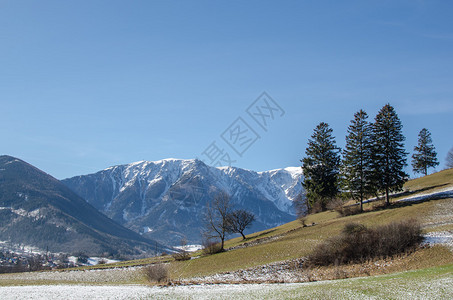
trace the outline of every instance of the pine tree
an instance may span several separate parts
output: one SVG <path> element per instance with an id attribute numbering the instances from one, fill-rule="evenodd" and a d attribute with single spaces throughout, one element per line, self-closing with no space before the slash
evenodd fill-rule
<path id="1" fill-rule="evenodd" d="M 354 115 L 354 119 L 348 128 L 348 134 L 346 137 L 346 145 L 343 152 L 342 169 L 342 182 L 343 188 L 352 198 L 360 201 L 360 210 L 363 211 L 363 203 L 364 197 L 371 195 L 375 192 L 374 186 L 372 179 L 372 174 L 371 170 L 372 166 L 372 139 L 372 126 L 367 120 L 368 116 L 366 112 L 361 110 Z"/>
<path id="2" fill-rule="evenodd" d="M 389 198 L 389 193 L 395 191 L 399 191 L 407 180 L 408 176 L 403 169 L 407 164 L 406 159 L 407 154 L 404 148 L 404 142 L 405 138 L 402 132 L 402 124 L 397 114 L 394 109 L 390 104 L 386 104 L 379 112 L 376 117 L 373 126 L 373 176 L 377 186 L 377 190 L 385 193 L 386 201 L 386 205 L 390 205 Z"/>
<path id="3" fill-rule="evenodd" d="M 305 152 L 306 157 L 301 160 L 304 177 L 303 186 L 305 188 L 307 200 L 311 208 L 316 204 L 320 205 L 321 210 L 327 210 L 327 202 L 339 194 L 338 179 L 340 159 L 339 153 L 340 149 L 335 144 L 335 139 L 332 135 L 332 130 L 327 123 L 321 122 L 315 129 L 313 134 L 309 140 L 308 146 Z"/>
<path id="4" fill-rule="evenodd" d="M 432 144 L 431 133 L 424 127 L 419 134 L 418 141 L 418 145 L 413 148 L 415 152 L 412 156 L 412 165 L 414 173 L 421 173 L 426 176 L 428 173 L 428 168 L 437 166 L 439 163 L 437 159 L 437 154 L 434 145 Z"/>

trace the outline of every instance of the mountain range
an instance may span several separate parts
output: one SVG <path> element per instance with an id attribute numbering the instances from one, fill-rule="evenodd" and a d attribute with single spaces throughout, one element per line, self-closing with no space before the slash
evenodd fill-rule
<path id="1" fill-rule="evenodd" d="M 0 157 L 0 240 L 17 245 L 26 245 L 53 252 L 61 252 L 70 253 L 83 252 L 89 255 L 122 256 L 150 255 L 154 252 L 169 251 L 166 247 L 122 226 L 107 217 L 59 181 L 46 173 L 19 159 L 4 155 Z"/>
<path id="2" fill-rule="evenodd" d="M 111 167 L 93 174 L 78 176 L 63 180 L 65 185 L 101 212 L 118 223 L 138 233 L 143 237 L 154 239 L 167 245 L 178 245 L 183 238 L 192 243 L 200 243 L 205 208 L 220 191 L 228 194 L 235 208 L 248 210 L 256 215 L 256 221 L 248 232 L 266 229 L 277 226 L 295 219 L 293 201 L 301 192 L 302 171 L 300 167 L 292 167 L 262 172 L 257 172 L 234 167 L 212 167 L 197 159 L 165 159 L 153 162 L 145 161 Z"/>

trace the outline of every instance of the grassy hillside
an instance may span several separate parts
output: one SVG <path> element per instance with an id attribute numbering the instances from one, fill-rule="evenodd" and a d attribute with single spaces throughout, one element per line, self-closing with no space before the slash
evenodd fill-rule
<path id="1" fill-rule="evenodd" d="M 408 181 L 404 186 L 405 189 L 416 192 L 422 192 L 427 191 L 429 192 L 438 190 L 444 188 L 449 187 L 453 187 L 453 168 L 445 170 L 426 176 Z"/>
<path id="2" fill-rule="evenodd" d="M 171 263 L 170 272 L 173 279 L 207 275 L 247 268 L 277 261 L 302 257 L 308 255 L 317 244 L 323 240 L 340 232 L 346 223 L 353 222 L 361 223 L 369 226 L 383 224 L 409 218 L 418 218 L 424 226 L 424 232 L 453 229 L 453 224 L 436 224 L 432 225 L 433 215 L 441 204 L 453 208 L 453 199 L 425 201 L 420 203 L 409 203 L 398 205 L 393 208 L 387 209 L 372 210 L 374 206 L 380 203 L 370 203 L 365 207 L 371 211 L 357 215 L 340 218 L 338 212 L 330 211 L 314 214 L 307 217 L 306 224 L 316 223 L 314 226 L 303 227 L 299 221 L 294 221 L 278 227 L 248 235 L 246 242 L 240 237 L 226 241 L 225 247 L 229 248 L 242 245 L 246 243 L 258 243 L 256 245 L 210 256 L 204 256 L 188 261 Z M 405 196 L 411 196 L 416 194 L 433 192 L 453 186 L 453 169 L 449 169 L 424 177 L 408 181 L 404 187 L 406 191 Z M 445 251 L 439 250 L 425 251 L 417 256 L 418 261 L 411 261 L 411 268 L 417 268 L 428 267 L 443 263 L 453 262 L 453 258 L 444 258 Z M 87 268 L 103 268 L 142 265 L 149 263 L 173 261 L 171 257 L 159 257 L 155 258 L 121 262 L 113 265 L 96 266 Z M 391 200 L 396 201 L 404 196 L 398 196 Z M 201 252 L 197 252 L 192 256 L 198 256 Z M 446 218 L 451 220 L 451 216 L 447 214 Z M 421 265 L 420 261 L 425 261 Z"/>
<path id="3" fill-rule="evenodd" d="M 378 203 L 370 203 L 365 207 L 371 211 L 352 216 L 342 217 L 335 211 L 330 211 L 314 214 L 307 217 L 306 224 L 316 223 L 314 226 L 303 227 L 299 221 L 294 221 L 278 227 L 248 235 L 246 242 L 239 237 L 226 241 L 225 247 L 229 248 L 242 245 L 246 243 L 258 243 L 255 245 L 210 256 L 204 256 L 184 262 L 172 262 L 170 268 L 170 275 L 172 279 L 209 275 L 221 272 L 232 271 L 265 264 L 273 262 L 302 257 L 308 255 L 316 245 L 325 239 L 340 232 L 346 223 L 353 222 L 361 223 L 369 226 L 383 224 L 409 218 L 417 218 L 424 226 L 424 232 L 453 229 L 453 224 L 441 224 L 441 222 L 433 222 L 433 215 L 440 209 L 442 204 L 453 209 L 453 199 L 436 200 L 426 201 L 419 203 L 405 203 L 389 209 L 372 210 Z M 449 169 L 424 177 L 408 181 L 404 187 L 406 196 L 434 192 L 453 186 L 453 169 Z M 453 257 L 445 254 L 445 250 L 435 246 L 435 249 L 425 250 L 415 256 L 406 264 L 401 264 L 394 271 L 405 269 L 424 268 L 453 262 Z M 151 263 L 172 261 L 172 257 L 161 257 L 117 263 L 113 266 L 130 266 Z M 443 217 L 453 221 L 452 216 L 448 214 Z M 404 196 L 398 196 L 391 200 L 396 201 Z M 435 216 L 435 221 L 439 221 L 439 217 Z M 199 256 L 199 252 L 192 256 Z M 109 268 L 109 264 L 102 267 Z"/>
<path id="4" fill-rule="evenodd" d="M 108 284 L 145 283 L 141 273 L 134 268 L 120 268 L 122 267 L 146 265 L 152 263 L 169 263 L 170 278 L 174 280 L 239 270 L 274 262 L 307 256 L 317 244 L 331 236 L 339 233 L 348 222 L 355 222 L 372 226 L 410 218 L 418 218 L 422 224 L 425 232 L 453 229 L 453 199 L 431 199 L 421 202 L 398 203 L 387 209 L 380 208 L 372 210 L 376 203 L 370 203 L 367 208 L 371 211 L 356 215 L 341 217 L 334 210 L 311 215 L 307 217 L 306 224 L 314 225 L 305 227 L 297 220 L 275 228 L 249 235 L 246 241 L 236 238 L 226 241 L 226 248 L 242 246 L 246 243 L 250 246 L 210 256 L 202 256 L 185 262 L 175 262 L 171 256 L 164 256 L 140 260 L 119 262 L 115 264 L 81 268 L 81 272 L 51 272 L 47 275 L 39 273 L 44 279 L 19 275 L 10 278 L 5 274 L 0 277 L 0 285 L 66 283 L 104 283 Z M 350 277 L 365 275 L 357 271 L 371 267 L 367 275 L 378 275 L 418 269 L 424 270 L 396 276 L 376 277 L 354 281 L 337 281 L 321 285 L 341 288 L 343 282 L 349 282 L 344 288 L 349 291 L 349 286 L 359 286 L 361 282 L 378 287 L 381 281 L 385 282 L 397 277 L 405 280 L 421 276 L 430 276 L 440 269 L 451 275 L 451 265 L 447 268 L 426 269 L 453 264 L 453 257 L 450 250 L 442 246 L 436 246 L 421 249 L 414 253 L 396 258 L 390 263 L 385 259 L 363 265 L 349 265 L 343 267 Z M 425 177 L 409 181 L 405 186 L 407 196 L 437 191 L 453 186 L 453 170 L 446 170 Z M 319 267 L 316 273 L 324 276 L 314 278 L 315 280 L 332 279 L 336 278 L 336 267 Z M 314 285 L 309 289 L 323 294 L 324 290 L 318 285 Z M 370 288 L 370 295 L 381 293 L 378 289 Z M 294 295 L 305 295 L 305 291 L 298 288 Z M 99 272 L 89 272 L 94 268 L 99 269 L 103 268 L 113 270 L 99 270 Z M 87 274 L 91 276 L 98 275 L 90 281 Z M 68 278 L 69 275 L 78 277 L 74 279 Z M 194 258 L 201 253 L 193 253 Z M 117 272 L 121 275 L 110 275 Z M 386 265 L 385 269 L 379 266 Z M 402 197 L 398 196 L 394 201 Z M 56 279 L 50 279 L 55 275 Z"/>
<path id="5" fill-rule="evenodd" d="M 247 243 L 251 243 L 261 240 L 262 242 L 256 245 L 210 256 L 207 256 L 184 262 L 172 262 L 171 267 L 171 278 L 181 278 L 208 275 L 216 273 L 237 270 L 273 262 L 307 256 L 317 244 L 330 236 L 338 234 L 347 223 L 354 222 L 370 226 L 384 224 L 395 221 L 411 218 L 416 218 L 426 227 L 425 231 L 434 231 L 440 226 L 444 231 L 449 225 L 433 226 L 432 217 L 440 203 L 453 208 L 453 199 L 425 201 L 420 203 L 410 203 L 400 204 L 388 209 L 379 209 L 352 216 L 340 217 L 337 212 L 329 211 L 308 216 L 306 224 L 316 223 L 314 226 L 305 227 L 297 220 L 272 229 L 256 233 L 248 236 Z M 434 192 L 444 188 L 453 186 L 453 169 L 439 172 L 425 177 L 412 180 L 405 184 L 406 195 L 414 195 L 418 193 Z M 424 267 L 452 261 L 453 258 L 432 260 L 427 257 L 419 259 L 427 261 Z M 236 238 L 226 242 L 226 248 L 237 246 L 243 243 L 242 238 Z M 367 209 L 371 209 L 374 204 L 370 203 Z M 421 267 L 418 263 L 414 263 L 414 267 Z M 395 197 L 394 201 L 403 197 Z"/>

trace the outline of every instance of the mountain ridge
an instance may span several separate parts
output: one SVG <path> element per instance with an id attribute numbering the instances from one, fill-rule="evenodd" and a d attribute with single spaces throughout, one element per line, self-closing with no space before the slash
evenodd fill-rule
<path id="1" fill-rule="evenodd" d="M 219 191 L 223 191 L 229 194 L 235 207 L 248 209 L 257 215 L 257 221 L 252 230 L 259 230 L 295 219 L 292 202 L 300 193 L 302 189 L 300 184 L 302 173 L 300 168 L 292 167 L 259 172 L 233 167 L 212 167 L 197 159 L 177 159 L 171 158 L 154 161 L 142 161 L 109 167 L 95 173 L 77 176 L 62 180 L 67 186 L 102 212 L 119 223 L 146 236 L 155 238 L 162 242 L 169 241 L 175 246 L 183 236 L 191 242 L 200 242 L 200 234 L 203 209 Z"/>
<path id="2" fill-rule="evenodd" d="M 19 159 L 11 156 L 3 155 L 0 159 L 0 213 L 1 217 L 0 228 L 0 239 L 16 243 L 30 245 L 43 249 L 51 247 L 50 251 L 72 253 L 80 251 L 93 254 L 101 254 L 105 252 L 117 255 L 121 254 L 136 255 L 150 251 L 156 247 L 155 243 L 121 226 L 105 216 L 54 177 Z M 159 245 L 160 250 L 164 249 Z"/>

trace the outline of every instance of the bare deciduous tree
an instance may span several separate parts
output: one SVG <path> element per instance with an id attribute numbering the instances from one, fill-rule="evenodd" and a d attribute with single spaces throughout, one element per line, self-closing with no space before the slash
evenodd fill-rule
<path id="1" fill-rule="evenodd" d="M 238 209 L 229 214 L 227 220 L 228 218 L 228 231 L 232 233 L 240 233 L 245 241 L 246 238 L 244 232 L 246 228 L 252 225 L 252 224 L 255 220 L 255 216 L 251 213 L 247 211 L 242 209 Z"/>
<path id="2" fill-rule="evenodd" d="M 293 202 L 293 206 L 294 208 L 298 219 L 302 219 L 303 218 L 309 213 L 310 207 L 308 202 L 306 198 L 305 192 L 302 192 L 298 195 L 297 195 Z"/>
<path id="3" fill-rule="evenodd" d="M 207 205 L 205 216 L 206 226 L 204 234 L 206 239 L 210 240 L 214 238 L 221 240 L 221 247 L 220 251 L 224 251 L 224 244 L 225 238 L 228 232 L 228 216 L 231 212 L 231 204 L 229 195 L 224 192 L 221 192 L 215 196 L 213 202 Z"/>
<path id="4" fill-rule="evenodd" d="M 449 168 L 453 168 L 453 148 L 451 148 L 447 154 L 446 159 L 446 167 Z"/>
<path id="5" fill-rule="evenodd" d="M 168 279 L 168 266 L 164 264 L 160 263 L 161 264 L 152 264 L 147 266 L 143 268 L 143 273 L 145 277 L 149 282 L 153 282 L 162 283 L 167 281 Z"/>

